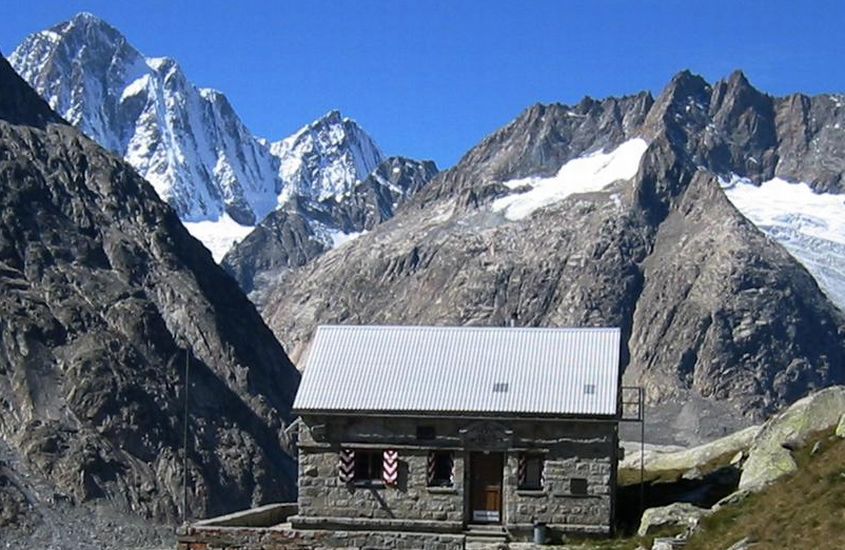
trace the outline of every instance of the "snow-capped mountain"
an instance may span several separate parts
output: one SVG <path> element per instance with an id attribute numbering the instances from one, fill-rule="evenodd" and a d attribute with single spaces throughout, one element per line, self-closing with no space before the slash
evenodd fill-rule
<path id="1" fill-rule="evenodd" d="M 95 16 L 83 13 L 50 29 L 30 35 L 9 57 L 11 64 L 48 102 L 52 108 L 103 146 L 122 156 L 152 184 L 160 196 L 176 209 L 181 219 L 191 222 L 222 219 L 226 215 L 239 224 L 252 225 L 275 208 L 282 185 L 277 176 L 277 162 L 266 147 L 253 137 L 240 120 L 223 94 L 210 89 L 198 88 L 190 83 L 177 63 L 170 58 L 146 58 L 115 29 Z"/>
<path id="2" fill-rule="evenodd" d="M 342 117 L 338 111 L 332 111 L 320 119 L 304 127 L 290 137 L 272 144 L 269 150 L 280 160 L 279 173 L 280 179 L 286 183 L 281 196 L 282 201 L 295 195 L 310 197 L 318 201 L 346 196 L 384 160 L 384 156 L 373 140 L 351 119 Z"/>
<path id="3" fill-rule="evenodd" d="M 174 59 L 145 57 L 117 30 L 92 14 L 82 13 L 49 29 L 29 35 L 8 59 L 14 68 L 62 116 L 105 147 L 122 156 L 174 207 L 187 228 L 210 249 L 217 261 L 271 212 L 295 198 L 299 203 L 316 204 L 329 199 L 343 201 L 385 158 L 376 144 L 356 122 L 334 110 L 287 138 L 273 143 L 251 134 L 221 91 L 193 86 Z"/>
<path id="4" fill-rule="evenodd" d="M 264 219 L 251 233 L 235 244 L 222 260 L 221 265 L 230 273 L 257 304 L 263 300 L 263 290 L 273 284 L 287 270 L 301 266 L 371 230 L 377 225 L 393 217 L 396 210 L 425 185 L 437 174 L 437 167 L 432 161 L 420 161 L 399 157 L 392 157 L 385 160 L 362 181 L 358 181 L 353 188 L 341 190 L 339 200 L 335 194 L 321 201 L 304 201 L 295 196 Z"/>

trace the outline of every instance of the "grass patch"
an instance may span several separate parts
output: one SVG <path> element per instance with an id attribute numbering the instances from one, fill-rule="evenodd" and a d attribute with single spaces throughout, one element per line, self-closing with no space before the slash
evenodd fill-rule
<path id="1" fill-rule="evenodd" d="M 578 539 L 570 537 L 562 548 L 569 550 L 581 549 L 588 550 L 635 550 L 640 547 L 647 548 L 652 548 L 654 538 L 667 537 L 672 537 L 686 530 L 680 526 L 666 526 L 658 529 L 653 533 L 643 537 L 637 536 L 619 536 L 608 539 Z M 553 545 L 550 550 L 555 548 Z"/>
<path id="2" fill-rule="evenodd" d="M 690 540 L 685 550 L 703 550 L 728 547 L 744 537 L 749 537 L 756 542 L 755 550 L 779 550 L 787 548 L 845 548 L 845 440 L 835 437 L 831 429 L 812 436 L 807 444 L 793 454 L 799 467 L 797 471 L 780 479 L 759 493 L 750 496 L 737 504 L 726 506 L 702 521 L 700 528 Z M 817 442 L 819 447 L 815 456 L 810 453 Z"/>

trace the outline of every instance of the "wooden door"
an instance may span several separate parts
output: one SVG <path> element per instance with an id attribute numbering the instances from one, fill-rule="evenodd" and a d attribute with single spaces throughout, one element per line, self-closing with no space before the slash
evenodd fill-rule
<path id="1" fill-rule="evenodd" d="M 503 457 L 501 453 L 488 453 L 476 452 L 471 454 L 470 461 L 470 479 L 471 483 L 470 498 L 472 517 L 472 522 L 498 523 L 501 521 L 502 488 L 503 470 Z"/>

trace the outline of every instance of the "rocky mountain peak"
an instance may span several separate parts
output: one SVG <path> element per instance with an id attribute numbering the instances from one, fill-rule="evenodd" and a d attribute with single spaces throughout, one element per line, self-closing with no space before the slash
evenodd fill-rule
<path id="1" fill-rule="evenodd" d="M 221 264 L 240 284 L 253 300 L 260 303 L 264 296 L 263 291 L 287 270 L 302 266 L 328 251 L 344 244 L 371 230 L 377 225 L 391 218 L 400 207 L 437 174 L 437 167 L 433 161 L 418 161 L 402 157 L 391 157 L 385 160 L 362 181 L 357 182 L 349 193 L 316 201 L 297 195 L 292 196 L 283 206 L 269 215 L 248 235 L 227 253 Z"/>
<path id="2" fill-rule="evenodd" d="M 352 120 L 347 117 L 343 117 L 339 110 L 333 109 L 328 112 L 314 121 L 308 126 L 315 127 L 326 126 L 338 124 L 342 124 L 345 122 Z"/>
<path id="3" fill-rule="evenodd" d="M 748 110 L 755 110 L 760 111 L 771 110 L 772 98 L 756 89 L 749 81 L 742 71 L 736 70 L 726 79 L 719 81 L 713 88 L 713 93 L 711 101 L 713 114 L 718 116 L 719 111 L 729 111 L 733 116 Z"/>
<path id="4" fill-rule="evenodd" d="M 49 30 L 56 33 L 66 40 L 73 40 L 84 39 L 86 44 L 90 47 L 95 48 L 99 46 L 113 46 L 119 44 L 126 44 L 128 41 L 122 33 L 102 19 L 88 12 L 80 12 L 69 20 L 58 24 Z"/>
<path id="5" fill-rule="evenodd" d="M 286 184 L 279 202 L 287 201 L 296 194 L 317 201 L 321 201 L 334 197 L 338 198 L 350 192 L 356 184 L 366 178 L 384 159 L 384 155 L 371 137 L 351 118 L 343 117 L 339 111 L 332 110 L 287 138 L 271 144 L 270 150 L 280 161 L 279 176 Z"/>
<path id="6" fill-rule="evenodd" d="M 687 69 L 676 74 L 667 85 L 655 101 L 653 107 L 649 112 L 646 124 L 647 133 L 653 137 L 666 130 L 671 134 L 671 141 L 684 141 L 683 135 L 687 131 L 677 125 L 690 128 L 692 123 L 697 127 L 701 125 L 708 113 L 711 93 L 711 87 L 701 76 L 694 74 Z"/>

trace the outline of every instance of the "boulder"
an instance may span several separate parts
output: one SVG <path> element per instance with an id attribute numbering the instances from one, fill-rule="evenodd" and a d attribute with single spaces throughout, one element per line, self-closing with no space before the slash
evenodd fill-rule
<path id="1" fill-rule="evenodd" d="M 749 496 L 752 493 L 748 490 L 738 490 L 721 499 L 717 503 L 712 506 L 712 511 L 716 511 L 722 507 L 728 505 L 734 505 L 739 503 Z"/>
<path id="2" fill-rule="evenodd" d="M 672 538 L 655 538 L 652 545 L 651 550 L 676 550 L 682 548 L 686 545 L 686 539 Z"/>
<path id="3" fill-rule="evenodd" d="M 690 530 L 694 529 L 702 518 L 713 512 L 710 509 L 700 508 L 685 502 L 680 502 L 661 507 L 649 508 L 643 514 L 638 532 L 638 536 L 645 536 L 653 532 L 654 530 L 664 526 L 677 525 L 684 526 Z"/>
<path id="4" fill-rule="evenodd" d="M 829 429 L 841 423 L 842 416 L 845 411 L 845 386 L 832 386 L 799 400 L 783 412 L 775 416 L 765 423 L 749 449 L 748 457 L 743 465 L 739 488 L 743 489 L 756 490 L 786 474 L 795 471 L 797 467 L 791 450 L 803 444 L 812 434 Z"/>
<path id="5" fill-rule="evenodd" d="M 763 428 L 759 425 L 749 427 L 705 444 L 690 448 L 680 450 L 676 447 L 662 448 L 655 446 L 646 448 L 644 455 L 645 465 L 645 471 L 654 472 L 677 470 L 689 471 L 697 469 L 718 457 L 725 455 L 729 453 L 742 455 L 743 451 L 747 450 Z M 621 469 L 640 469 L 640 451 L 626 452 L 626 458 L 618 464 Z"/>

